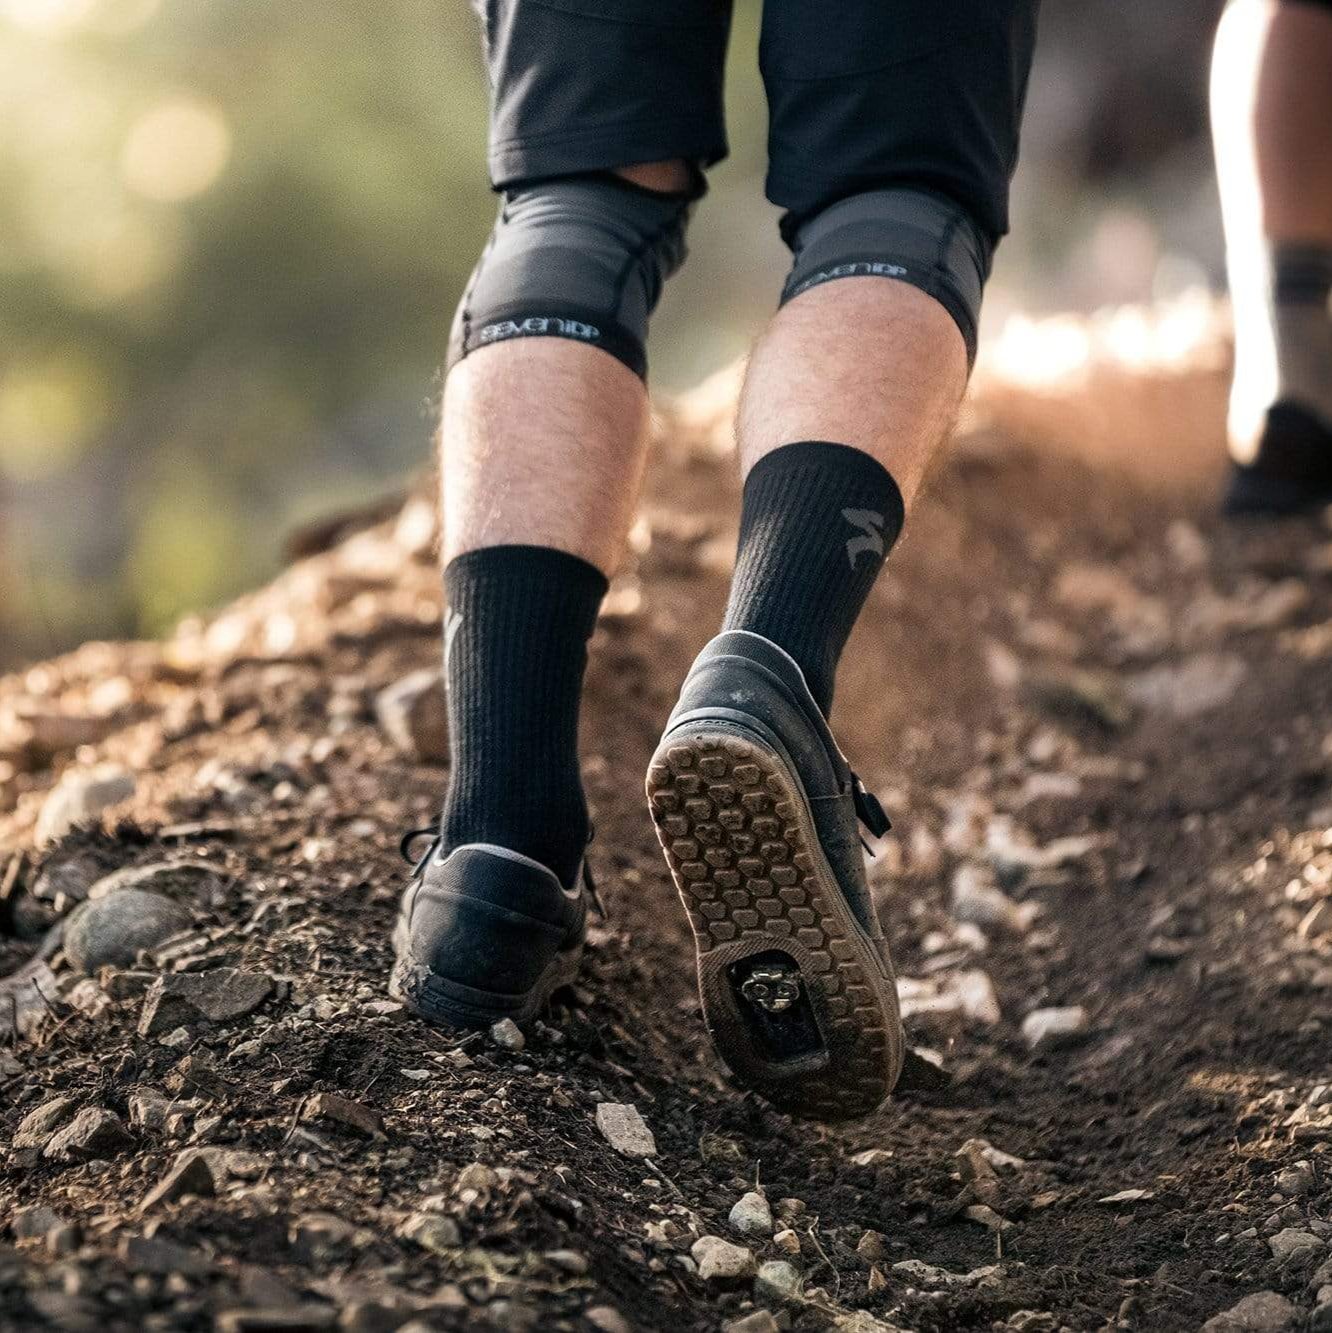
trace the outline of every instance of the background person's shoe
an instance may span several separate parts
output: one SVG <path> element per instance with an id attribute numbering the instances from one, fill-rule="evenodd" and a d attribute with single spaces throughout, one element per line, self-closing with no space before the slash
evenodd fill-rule
<path id="1" fill-rule="evenodd" d="M 649 770 L 646 788 L 658 835 L 694 932 L 703 1016 L 722 1059 L 741 1082 L 787 1112 L 822 1119 L 846 1119 L 874 1111 L 893 1090 L 903 1062 L 903 1042 L 893 970 L 866 882 L 858 818 L 876 835 L 888 829 L 882 810 L 851 772 L 793 660 L 775 644 L 753 633 L 732 630 L 715 638 L 694 663 Z"/>
<path id="2" fill-rule="evenodd" d="M 1259 447 L 1252 464 L 1233 464 L 1223 503 L 1223 512 L 1230 517 L 1282 517 L 1314 513 L 1332 504 L 1332 432 L 1318 415 L 1294 402 L 1281 401 L 1268 410 Z"/>
<path id="3" fill-rule="evenodd" d="M 422 1018 L 454 1027 L 486 1027 L 506 1017 L 520 1023 L 536 1015 L 558 988 L 574 981 L 583 953 L 587 904 L 584 889 L 566 890 L 552 871 L 529 857 L 489 844 L 463 845 L 444 855 L 436 842 L 417 864 L 403 898 L 394 934 L 395 960 L 389 990 Z"/>

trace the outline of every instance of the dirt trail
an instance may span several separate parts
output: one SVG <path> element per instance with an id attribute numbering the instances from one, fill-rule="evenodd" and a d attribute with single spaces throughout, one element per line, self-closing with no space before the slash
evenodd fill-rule
<path id="1" fill-rule="evenodd" d="M 0 1051 L 0 1215 L 31 1236 L 0 1246 L 0 1326 L 7 1328 L 540 1328 L 747 1329 L 1192 1329 L 1252 1292 L 1270 1291 L 1268 1328 L 1307 1327 L 1328 1254 L 1332 975 L 1332 543 L 1317 523 L 1248 534 L 1217 525 L 1203 442 L 1215 440 L 1223 374 L 1209 333 L 1184 357 L 1094 362 L 1041 386 L 984 376 L 973 425 L 920 510 L 848 651 L 834 721 L 846 751 L 895 819 L 873 871 L 918 1044 L 943 1061 L 947 1086 L 905 1093 L 871 1120 L 833 1131 L 789 1121 L 727 1085 L 702 1036 L 685 931 L 642 809 L 641 775 L 681 675 L 721 614 L 736 492 L 720 442 L 729 390 L 724 379 L 667 413 L 631 568 L 617 582 L 596 640 L 585 719 L 586 770 L 598 831 L 592 856 L 608 905 L 579 988 L 516 1049 L 428 1030 L 383 1003 L 401 831 L 430 822 L 444 772 L 394 749 L 374 714 L 378 691 L 436 660 L 439 610 L 426 504 L 294 568 L 269 589 L 163 645 L 95 646 L 0 683 L 0 718 L 11 737 L 0 814 L 0 972 L 26 963 L 48 998 L 12 984 L 0 999 L 27 1030 Z M 191 931 L 145 961 L 79 984 L 62 951 L 34 962 L 35 940 L 102 872 L 179 861 L 151 886 L 188 907 Z M 33 824 L 61 773 L 117 763 L 137 780 L 101 833 L 73 833 L 34 853 Z M 799 1270 L 803 1301 L 748 1281 L 704 1281 L 689 1255 L 700 1234 L 721 1235 Z M 597 1102 L 634 1103 L 656 1138 L 652 1159 L 619 1155 L 596 1127 Z M 735 1235 L 727 1214 L 756 1181 L 795 1240 Z M 1078 1006 L 1086 1026 L 1030 1049 L 1030 1011 Z M 1167 405 L 1178 445 L 1143 425 Z M 181 1178 L 150 1194 L 186 1150 Z"/>

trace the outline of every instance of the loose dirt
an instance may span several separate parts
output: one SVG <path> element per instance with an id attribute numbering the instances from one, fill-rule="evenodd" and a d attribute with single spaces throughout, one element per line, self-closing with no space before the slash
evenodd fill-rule
<path id="1" fill-rule="evenodd" d="M 430 823 L 447 771 L 394 748 L 375 718 L 377 693 L 438 659 L 439 605 L 426 503 L 295 566 L 269 588 L 163 644 L 96 645 L 0 681 L 0 710 L 15 737 L 0 772 L 0 972 L 0 1028 L 18 1026 L 0 1049 L 0 1225 L 0 1327 L 85 1329 L 308 1328 L 689 1329 L 954 1329 L 1190 1329 L 1259 1290 L 1280 1293 L 1308 1320 L 1331 1232 L 1332 928 L 1332 538 L 1318 522 L 1233 531 L 1212 517 L 1216 465 L 1140 428 L 1144 401 L 1215 425 L 1222 369 L 1122 365 L 1060 386 L 995 390 L 918 511 L 847 652 L 833 722 L 844 749 L 895 820 L 871 871 L 908 1003 L 908 1037 L 943 1065 L 939 1086 L 907 1089 L 872 1118 L 835 1129 L 789 1120 L 729 1084 L 702 1034 L 687 933 L 643 808 L 642 775 L 681 677 L 721 616 L 737 490 L 722 446 L 726 383 L 667 412 L 629 568 L 617 581 L 594 643 L 584 719 L 585 770 L 598 833 L 590 853 L 610 915 L 595 926 L 581 983 L 519 1039 L 432 1031 L 385 1001 L 401 833 Z M 166 862 L 179 864 L 154 885 L 193 914 L 187 936 L 80 984 L 50 928 L 101 874 Z M 118 764 L 137 785 L 92 828 L 34 847 L 35 820 L 59 777 Z M 708 1234 L 796 1267 L 804 1298 L 786 1298 L 745 1275 L 704 1281 L 690 1252 Z M 598 1103 L 633 1104 L 656 1142 L 654 1157 L 622 1155 L 598 1129 Z M 249 975 L 206 1013 L 160 991 L 226 967 Z M 1031 1050 L 1021 1024 L 1034 1009 L 1083 1007 L 1084 1030 Z M 102 719 L 77 750 L 41 749 L 34 712 Z M 727 1215 L 756 1188 L 795 1238 L 736 1233 Z M 1097 449 L 1078 450 L 1080 420 L 1096 420 Z M 1107 449 L 1123 420 L 1125 467 Z"/>

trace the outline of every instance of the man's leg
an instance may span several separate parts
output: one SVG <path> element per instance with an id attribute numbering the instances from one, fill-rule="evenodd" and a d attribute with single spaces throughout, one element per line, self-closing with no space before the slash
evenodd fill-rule
<path id="1" fill-rule="evenodd" d="M 664 282 L 683 260 L 687 213 L 703 191 L 700 167 L 725 155 L 720 86 L 729 10 L 716 0 L 694 0 L 662 10 L 651 0 L 621 0 L 613 14 L 590 7 L 551 7 L 522 0 L 484 0 L 484 19 L 492 89 L 490 171 L 504 203 L 454 321 L 442 424 L 446 673 L 452 769 L 439 834 L 411 877 L 395 934 L 393 989 L 424 1017 L 462 1027 L 529 1018 L 578 969 L 588 900 L 578 879 L 590 828 L 576 754 L 579 702 L 587 647 L 609 576 L 620 557 L 641 481 L 647 425 L 645 332 Z"/>
<path id="2" fill-rule="evenodd" d="M 646 786 L 658 834 L 694 930 L 705 1019 L 727 1064 L 740 1079 L 789 1112 L 833 1120 L 871 1112 L 893 1088 L 905 1057 L 892 968 L 864 873 L 858 825 L 879 836 L 888 828 L 882 810 L 851 771 L 826 725 L 838 659 L 963 393 L 993 246 L 1006 227 L 1006 200 L 1034 31 L 1035 5 L 1014 0 L 991 6 L 936 0 L 857 1 L 840 8 L 837 25 L 800 0 L 767 0 L 761 56 L 771 109 L 769 196 L 789 210 L 782 227 L 795 258 L 782 308 L 755 349 L 743 390 L 737 429 L 745 479 L 736 567 L 724 628 L 694 663 L 650 769 Z"/>
<path id="3" fill-rule="evenodd" d="M 1212 115 L 1235 325 L 1236 358 L 1229 417 L 1229 438 L 1235 466 L 1226 503 L 1231 513 L 1284 513 L 1332 502 L 1332 201 L 1332 4 L 1325 0 L 1233 0 L 1218 29 L 1212 72 Z"/>

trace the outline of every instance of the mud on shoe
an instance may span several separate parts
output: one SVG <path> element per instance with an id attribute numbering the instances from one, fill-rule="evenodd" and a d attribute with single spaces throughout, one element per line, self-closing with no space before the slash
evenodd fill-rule
<path id="1" fill-rule="evenodd" d="M 646 789 L 658 836 L 694 933 L 703 1017 L 719 1053 L 737 1079 L 786 1112 L 824 1120 L 848 1119 L 874 1111 L 892 1091 L 903 1065 L 903 1041 L 893 969 L 866 883 L 859 824 L 880 836 L 888 827 L 883 811 L 852 773 L 794 661 L 771 641 L 752 633 L 734 630 L 715 637 L 695 662 L 649 769 Z"/>
<path id="2" fill-rule="evenodd" d="M 491 844 L 467 844 L 445 853 L 437 837 L 417 863 L 404 894 L 394 934 L 395 960 L 389 990 L 418 1015 L 432 1022 L 463 1028 L 487 1027 L 505 1017 L 520 1023 L 536 1015 L 557 989 L 574 981 L 582 957 L 590 882 L 568 891 L 551 870 L 527 856 Z M 408 854 L 412 840 L 422 834 L 408 834 L 403 853 Z"/>

